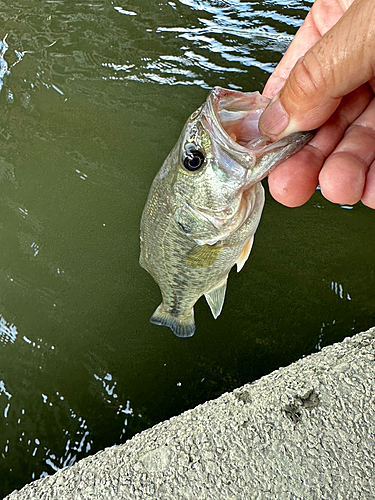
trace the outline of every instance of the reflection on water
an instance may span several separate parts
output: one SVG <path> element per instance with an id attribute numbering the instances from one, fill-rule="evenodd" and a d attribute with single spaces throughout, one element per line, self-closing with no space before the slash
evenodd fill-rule
<path id="1" fill-rule="evenodd" d="M 332 281 L 331 284 L 331 289 L 340 299 L 345 300 L 352 300 L 350 294 L 344 291 L 343 285 L 339 283 Z"/>
<path id="2" fill-rule="evenodd" d="M 229 291 L 222 314 L 216 322 L 202 301 L 195 306 L 199 331 L 185 343 L 165 329 L 151 325 L 148 320 L 160 298 L 158 288 L 138 264 L 140 217 L 152 179 L 175 142 L 187 117 L 205 100 L 208 89 L 215 85 L 260 91 L 313 1 L 293 0 L 244 1 L 120 1 L 84 2 L 19 0 L 0 2 L 0 291 L 0 497 L 32 480 L 49 474 L 107 446 L 122 443 L 137 432 L 266 373 L 374 323 L 373 211 L 361 206 L 332 206 L 317 193 L 304 207 L 291 211 L 268 198 L 250 260 L 240 274 L 231 273 Z"/>
<path id="3" fill-rule="evenodd" d="M 291 25 L 298 28 L 301 19 L 285 15 L 280 15 L 275 11 L 263 10 L 261 3 L 257 4 L 246 2 L 212 2 L 181 1 L 177 4 L 171 1 L 160 5 L 157 18 L 150 20 L 146 31 L 159 46 L 153 58 L 148 51 L 143 57 L 141 50 L 134 58 L 120 62 L 117 55 L 116 62 L 103 62 L 103 66 L 113 70 L 106 78 L 116 80 L 131 80 L 139 82 L 152 82 L 171 85 L 198 85 L 204 88 L 212 88 L 211 78 L 215 78 L 217 83 L 225 78 L 225 74 L 247 73 L 247 67 L 257 68 L 270 73 L 273 69 L 276 55 L 284 52 L 292 39 L 292 35 L 280 30 L 280 23 L 284 23 L 287 31 Z M 125 11 L 115 6 L 119 13 L 136 16 L 138 11 Z M 174 45 L 173 53 L 165 52 L 171 40 Z M 144 19 L 143 7 L 138 7 L 139 15 Z M 158 25 L 154 21 L 159 19 L 167 23 Z M 297 7 L 304 9 L 300 3 Z M 278 25 L 276 30 L 275 19 Z"/>
<path id="4" fill-rule="evenodd" d="M 0 342 L 2 342 L 6 344 L 8 342 L 14 343 L 18 334 L 16 326 L 12 324 L 7 323 L 3 316 L 0 316 Z"/>
<path id="5" fill-rule="evenodd" d="M 7 61 L 4 59 L 4 55 L 8 48 L 8 44 L 6 42 L 6 35 L 3 40 L 0 40 L 0 92 L 3 86 L 3 79 L 5 76 L 9 74 L 8 66 Z"/>

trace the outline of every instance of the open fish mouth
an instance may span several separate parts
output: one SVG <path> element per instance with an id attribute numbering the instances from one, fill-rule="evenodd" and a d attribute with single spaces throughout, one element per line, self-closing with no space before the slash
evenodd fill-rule
<path id="1" fill-rule="evenodd" d="M 259 118 L 271 100 L 263 96 L 258 92 L 254 92 L 244 93 L 214 86 L 207 100 L 208 114 L 210 119 L 212 128 L 217 140 L 225 149 L 230 148 L 238 151 L 244 154 L 250 149 L 254 153 L 273 142 L 267 137 L 261 136 L 258 127 Z"/>
<path id="2" fill-rule="evenodd" d="M 257 92 L 244 93 L 215 86 L 210 93 L 206 102 L 206 109 L 204 114 L 205 125 L 218 146 L 241 166 L 249 171 L 267 156 L 273 164 L 273 168 L 299 150 L 314 136 L 316 131 L 296 132 L 273 143 L 269 137 L 260 135 L 258 124 L 261 115 L 271 100 Z"/>

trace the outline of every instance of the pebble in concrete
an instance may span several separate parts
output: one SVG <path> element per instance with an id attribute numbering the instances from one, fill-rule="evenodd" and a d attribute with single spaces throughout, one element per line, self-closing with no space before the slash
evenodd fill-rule
<path id="1" fill-rule="evenodd" d="M 34 482 L 9 495 L 3 500 L 50 499 L 68 500 L 110 499 L 197 500 L 201 499 L 226 500 L 313 500 L 332 499 L 375 500 L 375 332 L 374 328 L 321 351 L 212 401 L 208 402 L 141 433 L 122 445 L 109 448 L 53 475 Z"/>

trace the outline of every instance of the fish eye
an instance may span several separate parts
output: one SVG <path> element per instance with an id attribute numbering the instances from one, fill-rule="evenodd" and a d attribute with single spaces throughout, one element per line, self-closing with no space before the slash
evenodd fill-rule
<path id="1" fill-rule="evenodd" d="M 192 171 L 196 171 L 201 167 L 204 162 L 205 158 L 204 154 L 201 151 L 197 150 L 192 150 L 187 153 L 183 161 L 184 166 L 187 170 Z"/>

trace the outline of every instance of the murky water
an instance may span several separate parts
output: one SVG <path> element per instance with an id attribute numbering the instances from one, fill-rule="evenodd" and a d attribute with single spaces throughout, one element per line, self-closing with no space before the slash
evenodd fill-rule
<path id="1" fill-rule="evenodd" d="M 92 2 L 18 0 L 0 3 L 0 56 L 0 215 L 0 496 L 105 447 L 121 443 L 143 429 L 374 324 L 374 234 L 375 212 L 360 205 L 349 207 L 333 206 L 318 193 L 301 209 L 286 209 L 268 197 L 250 260 L 240 274 L 231 273 L 223 314 L 215 321 L 203 299 L 196 306 L 197 331 L 193 339 L 176 339 L 169 329 L 150 325 L 149 318 L 160 300 L 159 289 L 150 276 L 138 266 L 140 217 L 153 177 L 176 140 L 187 116 L 205 100 L 208 89 L 215 85 L 239 89 L 260 91 L 313 2 L 303 1 L 175 0 L 120 1 L 99 0 Z"/>

